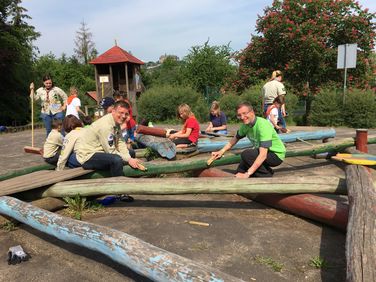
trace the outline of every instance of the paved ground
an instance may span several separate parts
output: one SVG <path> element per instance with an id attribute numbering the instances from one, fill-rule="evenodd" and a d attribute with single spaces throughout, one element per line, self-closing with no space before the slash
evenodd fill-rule
<path id="1" fill-rule="evenodd" d="M 269 208 L 236 195 L 187 195 L 185 196 L 138 196 L 133 204 L 117 203 L 94 213 L 84 214 L 83 219 L 126 232 L 159 247 L 221 270 L 246 281 L 345 281 L 345 256 L 344 251 L 345 235 L 337 230 Z M 16 230 L 11 232 L 0 230 L 0 265 L 1 281 L 17 281 L 22 279 L 31 281 L 149 281 L 103 255 L 58 240 L 24 225 L 19 225 Z M 39 156 L 23 153 L 22 147 L 30 144 L 30 131 L 0 135 L 0 165 L 3 173 L 44 163 Z M 275 171 L 281 177 L 292 173 L 304 175 L 333 175 L 344 176 L 342 166 L 331 162 L 304 157 L 288 158 L 283 165 Z M 31 260 L 15 266 L 7 266 L 6 255 L 9 246 L 22 245 L 32 256 Z M 310 259 L 318 256 L 326 259 L 329 267 L 317 269 L 309 265 Z M 44 130 L 36 130 L 36 145 L 42 146 Z M 354 136 L 354 130 L 341 129 L 337 130 L 339 136 Z M 187 224 L 189 220 L 201 221 L 211 224 L 207 227 Z M 376 147 L 370 145 L 370 152 L 376 153 Z M 272 267 L 281 267 L 280 273 Z M 270 266 L 265 262 L 269 258 Z"/>

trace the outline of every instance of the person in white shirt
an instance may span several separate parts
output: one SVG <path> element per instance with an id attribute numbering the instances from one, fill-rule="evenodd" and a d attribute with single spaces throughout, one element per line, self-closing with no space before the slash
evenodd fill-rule
<path id="1" fill-rule="evenodd" d="M 81 102 L 79 98 L 78 97 L 78 91 L 76 87 L 71 87 L 70 90 L 70 94 L 67 100 L 66 111 L 66 116 L 70 115 L 74 115 L 75 116 L 79 119 L 79 113 L 83 115 L 84 116 L 86 116 L 84 112 L 80 109 L 81 105 Z"/>

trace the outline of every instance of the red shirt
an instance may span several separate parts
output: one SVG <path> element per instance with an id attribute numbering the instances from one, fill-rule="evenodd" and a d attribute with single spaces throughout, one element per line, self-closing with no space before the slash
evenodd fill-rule
<path id="1" fill-rule="evenodd" d="M 191 128 L 192 130 L 191 134 L 188 137 L 189 140 L 193 143 L 197 143 L 199 135 L 200 129 L 200 127 L 198 122 L 195 117 L 196 116 L 190 116 L 185 122 L 183 128 L 183 132 L 185 132 L 187 128 Z"/>

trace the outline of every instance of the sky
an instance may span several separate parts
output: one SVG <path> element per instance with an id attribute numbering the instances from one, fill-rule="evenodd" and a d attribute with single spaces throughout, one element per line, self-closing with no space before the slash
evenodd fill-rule
<path id="1" fill-rule="evenodd" d="M 210 45 L 229 45 L 235 52 L 245 48 L 250 40 L 251 34 L 255 34 L 255 28 L 258 15 L 263 15 L 264 7 L 272 5 L 272 0 L 138 0 L 108 0 L 104 1 L 92 0 L 24 0 L 20 5 L 28 10 L 26 13 L 33 18 L 27 22 L 42 34 L 33 44 L 38 47 L 41 55 L 51 53 L 58 57 L 64 53 L 69 56 L 73 55 L 75 46 L 74 40 L 83 20 L 92 34 L 96 49 L 101 54 L 115 45 L 116 39 L 117 45 L 127 51 L 131 51 L 133 55 L 145 62 L 158 60 L 162 54 L 176 55 L 181 59 L 188 54 L 192 46 L 203 45 L 208 39 Z M 370 12 L 376 12 L 376 0 L 359 0 L 363 8 L 369 8 Z"/>

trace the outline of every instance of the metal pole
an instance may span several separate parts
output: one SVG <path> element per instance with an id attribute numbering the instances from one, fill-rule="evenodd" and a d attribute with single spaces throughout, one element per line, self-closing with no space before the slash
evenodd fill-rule
<path id="1" fill-rule="evenodd" d="M 347 57 L 347 44 L 345 44 L 344 47 L 344 78 L 343 95 L 343 105 L 345 102 L 346 88 L 347 74 L 346 59 L 347 61 L 346 55 Z"/>

